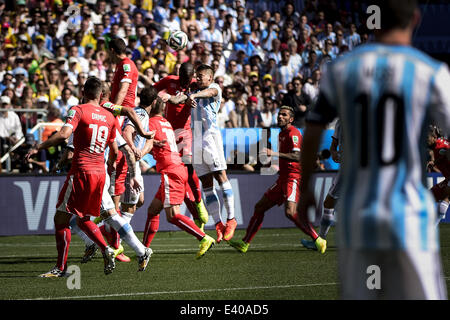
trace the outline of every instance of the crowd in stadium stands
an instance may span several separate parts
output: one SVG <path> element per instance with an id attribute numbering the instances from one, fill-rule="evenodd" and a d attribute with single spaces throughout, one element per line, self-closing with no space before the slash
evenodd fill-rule
<path id="1" fill-rule="evenodd" d="M 343 53 L 371 39 L 372 35 L 365 27 L 366 5 L 360 1 L 340 0 L 331 1 L 313 0 L 282 1 L 170 0 L 76 1 L 54 0 L 8 1 L 0 0 L 0 90 L 2 109 L 45 109 L 47 113 L 2 111 L 0 118 L 0 137 L 2 154 L 39 121 L 57 121 L 64 118 L 69 108 L 79 103 L 81 86 L 88 76 L 95 76 L 108 83 L 112 81 L 115 66 L 108 60 L 107 49 L 110 38 L 121 37 L 126 41 L 129 55 L 140 71 L 138 91 L 170 74 L 176 74 L 181 62 L 190 61 L 195 64 L 209 63 L 215 69 L 215 80 L 223 90 L 223 98 L 218 121 L 223 128 L 250 127 L 276 127 L 277 108 L 283 105 L 292 105 L 296 114 L 295 126 L 303 128 L 305 115 L 318 95 L 318 86 L 323 66 Z M 182 29 L 189 36 L 189 43 L 185 50 L 176 52 L 167 45 L 166 40 L 170 30 Z M 79 13 L 67 9 L 74 4 L 78 6 Z M 44 139 L 52 133 L 46 129 Z"/>

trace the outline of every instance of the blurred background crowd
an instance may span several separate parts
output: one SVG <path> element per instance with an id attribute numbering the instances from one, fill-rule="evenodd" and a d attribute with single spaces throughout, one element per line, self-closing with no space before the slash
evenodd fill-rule
<path id="1" fill-rule="evenodd" d="M 62 122 L 69 108 L 79 103 L 81 86 L 88 76 L 96 76 L 110 84 L 116 66 L 109 61 L 107 52 L 109 39 L 122 37 L 128 45 L 127 53 L 137 66 L 140 73 L 138 91 L 168 75 L 177 73 L 181 63 L 189 61 L 195 64 L 206 63 L 212 65 L 215 71 L 215 81 L 223 88 L 223 97 L 219 117 L 220 126 L 224 128 L 276 127 L 277 108 L 282 105 L 291 105 L 296 113 L 295 125 L 300 128 L 304 126 L 304 118 L 317 96 L 323 66 L 343 53 L 371 40 L 373 35 L 366 27 L 367 5 L 364 1 L 340 0 L 329 1 L 317 0 L 276 1 L 186 0 L 127 0 L 117 1 L 95 0 L 77 1 L 55 0 L 0 0 L 0 92 L 1 98 L 0 135 L 2 155 L 22 137 L 31 144 L 36 137 L 28 132 L 39 122 Z M 167 45 L 166 40 L 171 30 L 183 30 L 189 36 L 189 44 L 184 50 L 176 52 Z M 44 141 L 59 127 L 47 127 L 41 135 Z"/>

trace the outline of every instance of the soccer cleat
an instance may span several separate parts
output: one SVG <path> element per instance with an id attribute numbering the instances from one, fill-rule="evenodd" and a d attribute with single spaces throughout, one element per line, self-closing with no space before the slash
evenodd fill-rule
<path id="1" fill-rule="evenodd" d="M 114 251 L 114 258 L 115 258 L 119 255 L 123 253 L 124 249 L 124 247 L 120 244 L 119 248 L 117 249 L 113 249 Z"/>
<path id="2" fill-rule="evenodd" d="M 104 273 L 107 275 L 111 273 L 112 273 L 115 268 L 114 254 L 114 250 L 108 246 L 107 246 L 104 252 L 103 251 L 104 265 Z"/>
<path id="3" fill-rule="evenodd" d="M 138 259 L 138 263 L 139 267 L 138 271 L 145 271 L 145 268 L 146 270 L 150 258 L 153 252 L 151 248 L 145 248 L 145 253 L 144 255 L 139 257 Z"/>
<path id="4" fill-rule="evenodd" d="M 102 222 L 103 218 L 100 216 L 97 217 L 92 221 L 96 224 L 100 224 L 98 223 Z"/>
<path id="5" fill-rule="evenodd" d="M 196 205 L 198 213 L 199 218 L 202 223 L 205 224 L 207 223 L 209 218 L 209 214 L 203 202 L 203 200 L 200 200 L 200 202 L 196 203 Z"/>
<path id="6" fill-rule="evenodd" d="M 46 273 L 39 275 L 39 277 L 44 278 L 53 278 L 62 277 L 66 277 L 69 275 L 64 271 L 60 270 L 56 265 L 53 269 Z"/>
<path id="7" fill-rule="evenodd" d="M 228 244 L 237 250 L 242 253 L 246 253 L 248 250 L 250 243 L 245 242 L 242 240 L 232 240 L 228 241 Z"/>
<path id="8" fill-rule="evenodd" d="M 225 229 L 225 226 L 221 223 L 223 222 L 220 222 L 216 224 L 215 229 L 216 227 L 217 239 L 217 243 L 220 243 L 222 241 L 223 237 L 223 233 Z"/>
<path id="9" fill-rule="evenodd" d="M 310 240 L 302 239 L 301 240 L 301 244 L 306 248 L 312 250 L 317 251 L 317 248 L 315 242 Z"/>
<path id="10" fill-rule="evenodd" d="M 202 223 L 200 219 L 195 218 L 194 221 L 194 222 L 199 229 L 203 232 L 204 232 L 204 228 L 205 224 L 203 222 Z"/>
<path id="11" fill-rule="evenodd" d="M 228 241 L 232 239 L 234 235 L 235 230 L 237 226 L 237 222 L 235 218 L 228 220 L 225 229 L 223 239 L 226 241 Z"/>
<path id="12" fill-rule="evenodd" d="M 91 245 L 86 245 L 85 251 L 81 261 L 81 263 L 86 263 L 92 259 L 96 254 L 98 250 L 98 248 L 96 244 L 94 243 Z"/>
<path id="13" fill-rule="evenodd" d="M 129 257 L 122 253 L 118 255 L 117 255 L 115 259 L 118 261 L 123 262 L 129 262 L 132 260 Z"/>
<path id="14" fill-rule="evenodd" d="M 326 240 L 321 238 L 322 237 L 318 237 L 315 241 L 315 245 L 316 245 L 318 251 L 323 254 L 325 253 L 327 246 L 327 242 Z"/>
<path id="15" fill-rule="evenodd" d="M 209 235 L 205 235 L 201 241 L 200 242 L 200 246 L 199 244 L 200 250 L 197 252 L 196 259 L 199 259 L 204 256 L 209 249 L 215 244 L 215 240 L 211 237 Z"/>

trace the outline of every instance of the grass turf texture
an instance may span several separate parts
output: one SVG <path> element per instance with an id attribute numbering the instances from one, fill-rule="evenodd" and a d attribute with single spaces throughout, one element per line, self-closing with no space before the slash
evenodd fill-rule
<path id="1" fill-rule="evenodd" d="M 159 232 L 151 245 L 154 252 L 146 272 L 137 272 L 137 264 L 134 252 L 124 243 L 125 253 L 133 259 L 131 263 L 116 262 L 116 268 L 113 273 L 107 276 L 103 272 L 103 261 L 100 251 L 88 264 L 81 264 L 80 259 L 84 251 L 84 245 L 77 235 L 73 235 L 67 265 L 77 265 L 81 271 L 81 289 L 68 289 L 67 284 L 68 278 L 45 279 L 37 278 L 39 274 L 49 271 L 56 263 L 56 251 L 54 235 L 0 237 L 0 280 L 1 284 L 0 299 L 60 299 L 78 300 L 111 299 L 194 300 L 303 300 L 338 299 L 337 254 L 334 238 L 334 229 L 330 232 L 327 251 L 324 255 L 303 248 L 300 243 L 300 239 L 305 236 L 296 228 L 291 229 L 261 229 L 246 254 L 241 254 L 224 242 L 215 246 L 200 260 L 195 260 L 195 254 L 198 249 L 198 241 L 183 232 Z M 450 224 L 442 224 L 440 228 L 441 240 L 441 252 L 447 287 L 450 287 Z M 246 230 L 237 230 L 235 239 L 240 239 Z M 214 236 L 213 231 L 208 229 L 207 233 Z M 138 237 L 142 239 L 142 234 L 138 232 Z"/>

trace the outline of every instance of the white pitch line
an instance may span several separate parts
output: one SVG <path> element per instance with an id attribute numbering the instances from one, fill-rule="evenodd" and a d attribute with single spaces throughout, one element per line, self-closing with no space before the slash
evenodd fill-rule
<path id="1" fill-rule="evenodd" d="M 136 296 L 155 295 L 176 294 L 197 293 L 201 293 L 221 291 L 233 291 L 254 290 L 277 289 L 320 286 L 327 286 L 338 285 L 338 283 L 317 283 L 315 284 L 308 284 L 290 285 L 268 286 L 253 287 L 233 288 L 227 288 L 205 289 L 198 290 L 176 291 L 147 292 L 127 293 L 122 293 L 101 295 L 79 296 L 54 297 L 48 298 L 45 297 L 29 299 L 22 299 L 25 300 L 51 300 L 74 299 L 87 299 L 100 298 L 123 297 Z"/>

